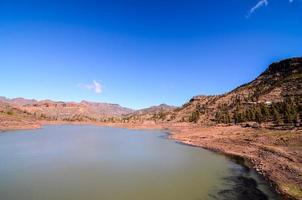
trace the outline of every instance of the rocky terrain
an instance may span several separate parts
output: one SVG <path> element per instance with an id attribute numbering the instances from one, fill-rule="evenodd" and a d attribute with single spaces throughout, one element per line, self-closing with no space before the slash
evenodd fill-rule
<path id="1" fill-rule="evenodd" d="M 157 106 L 152 106 L 148 108 L 138 110 L 129 114 L 130 115 L 150 115 L 157 114 L 161 112 L 165 112 L 172 111 L 177 108 L 176 106 L 172 106 L 165 104 L 161 104 Z"/>
<path id="2" fill-rule="evenodd" d="M 124 123 L 137 122 L 137 121 L 141 122 L 148 121 L 152 121 L 156 122 L 158 120 L 163 120 L 163 116 L 164 118 L 166 114 L 169 113 L 173 112 L 177 107 L 168 105 L 166 104 L 161 104 L 157 106 L 152 106 L 148 108 L 138 110 L 122 117 L 121 119 L 117 120 L 117 122 L 123 121 Z"/>
<path id="3" fill-rule="evenodd" d="M 293 58 L 271 64 L 261 75 L 251 82 L 243 85 L 225 94 L 213 96 L 207 96 L 203 95 L 194 97 L 188 102 L 181 107 L 163 112 L 159 115 L 155 116 L 143 116 L 140 114 L 131 117 L 138 120 L 142 119 L 144 120 L 170 122 L 190 122 L 200 124 L 212 125 L 219 124 L 239 124 L 243 123 L 250 124 L 253 122 L 258 123 L 257 127 L 261 124 L 272 127 L 284 127 L 288 126 L 295 127 L 300 127 L 302 115 L 302 58 Z"/>
<path id="4" fill-rule="evenodd" d="M 7 103 L 0 103 L 0 131 L 2 130 L 19 129 L 38 128 L 40 127 L 40 123 L 39 123 L 37 118 L 33 115 L 24 110 L 14 107 Z"/>
<path id="5" fill-rule="evenodd" d="M 103 118 L 120 116 L 128 114 L 134 111 L 134 110 L 127 108 L 122 107 L 117 104 L 102 103 L 98 103 L 85 101 L 81 101 L 80 103 L 70 102 L 66 102 L 46 100 L 41 101 L 24 99 L 25 98 L 19 98 L 9 99 L 1 96 L 0 100 L 0 104 L 6 104 L 26 112 L 34 116 L 34 118 L 46 120 L 81 121 L 95 121 L 103 119 Z"/>

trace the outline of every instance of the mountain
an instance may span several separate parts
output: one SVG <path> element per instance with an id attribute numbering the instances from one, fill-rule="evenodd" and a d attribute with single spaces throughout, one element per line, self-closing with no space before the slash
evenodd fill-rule
<path id="1" fill-rule="evenodd" d="M 215 95 L 209 96 L 203 95 L 195 96 L 181 107 L 161 113 L 160 117 L 161 121 L 184 122 L 190 122 L 207 124 L 228 123 L 257 122 L 262 123 L 262 122 L 279 124 L 294 124 L 299 125 L 302 118 L 302 57 L 298 57 L 285 60 L 271 64 L 267 69 L 254 80 L 249 83 L 242 85 L 227 93 L 220 95 Z M 146 117 L 140 115 L 144 114 L 139 112 L 136 117 L 146 119 Z M 153 121 L 153 118 L 148 119 Z"/>
<path id="2" fill-rule="evenodd" d="M 291 58 L 293 59 L 288 59 L 275 63 L 271 64 L 262 74 L 253 81 L 249 83 L 239 87 L 229 93 L 239 95 L 243 98 L 245 98 L 250 101 L 254 101 L 267 102 L 267 101 L 274 102 L 278 102 L 282 101 L 287 97 L 296 97 L 298 98 L 302 96 L 302 58 Z"/>
<path id="3" fill-rule="evenodd" d="M 31 99 L 27 99 L 19 97 L 20 98 L 15 98 L 11 99 L 4 97 L 0 97 L 0 102 L 6 102 L 4 103 L 12 104 L 18 106 L 22 106 L 28 104 L 32 104 L 37 102 L 37 100 Z"/>
<path id="4" fill-rule="evenodd" d="M 127 123 L 131 122 L 135 122 L 140 121 L 140 122 L 145 121 L 155 121 L 164 119 L 162 117 L 168 113 L 172 112 L 178 107 L 168 105 L 166 104 L 161 104 L 157 106 L 153 106 L 135 111 L 129 114 L 124 116 L 121 118 L 122 122 Z M 116 119 L 118 120 L 116 121 L 120 121 L 120 119 Z"/>
<path id="5" fill-rule="evenodd" d="M 288 122 L 301 121 L 302 87 L 302 57 L 298 58 L 292 58 L 271 64 L 267 69 L 254 80 L 235 89 L 223 95 L 211 96 L 197 96 L 193 98 L 174 113 L 177 121 L 186 120 L 192 122 L 210 123 L 212 122 L 225 123 L 250 121 L 267 122 L 283 121 Z"/>
<path id="6" fill-rule="evenodd" d="M 0 102 L 7 104 L 13 107 L 29 113 L 36 116 L 38 118 L 48 119 L 55 120 L 69 120 L 73 121 L 94 120 L 98 120 L 102 118 L 109 117 L 115 117 L 125 115 L 130 113 L 134 111 L 134 110 L 128 108 L 122 107 L 117 104 L 101 103 L 83 101 L 79 102 L 81 103 L 46 100 L 39 101 L 35 100 L 30 100 L 22 98 L 9 99 L 4 97 L 0 97 Z"/>
<path id="7" fill-rule="evenodd" d="M 165 104 L 161 104 L 157 106 L 153 106 L 146 108 L 135 111 L 136 112 L 131 113 L 131 115 L 143 115 L 150 114 L 154 115 L 152 114 L 157 114 L 161 112 L 166 112 L 171 111 L 177 108 L 176 106 L 172 106 Z"/>

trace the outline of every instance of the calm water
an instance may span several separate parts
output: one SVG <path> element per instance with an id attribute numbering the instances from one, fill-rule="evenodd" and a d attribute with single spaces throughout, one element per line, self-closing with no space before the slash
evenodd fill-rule
<path id="1" fill-rule="evenodd" d="M 34 130 L 6 132 L 0 134 L 0 199 L 7 200 L 185 200 L 228 199 L 277 199 L 265 184 L 253 172 L 245 170 L 244 168 L 223 156 L 202 149 L 179 144 L 165 138 L 166 134 L 158 131 L 140 131 L 92 126 L 65 125 L 63 126 L 47 126 L 42 129 Z"/>

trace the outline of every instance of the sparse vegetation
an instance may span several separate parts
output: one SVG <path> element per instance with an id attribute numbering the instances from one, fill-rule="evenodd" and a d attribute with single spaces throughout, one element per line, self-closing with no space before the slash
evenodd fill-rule
<path id="1" fill-rule="evenodd" d="M 296 126 L 300 126 L 301 120 L 301 115 L 302 117 L 301 111 L 302 103 L 300 98 L 286 98 L 284 101 L 275 103 L 268 104 L 262 103 L 258 103 L 251 106 L 239 105 L 232 112 L 232 107 L 227 107 L 226 105 L 220 106 L 218 110 L 215 115 L 215 121 L 218 123 L 223 123 L 227 124 L 232 122 L 236 124 L 244 122 L 256 122 L 260 123 L 271 122 L 274 124 L 279 126 L 283 124 L 288 125 Z"/>
<path id="2" fill-rule="evenodd" d="M 195 110 L 195 112 L 194 110 L 189 118 L 189 122 L 192 122 L 197 123 L 200 117 L 200 115 L 199 111 Z"/>
<path id="3" fill-rule="evenodd" d="M 5 113 L 8 115 L 13 115 L 13 111 L 11 110 L 9 110 Z"/>

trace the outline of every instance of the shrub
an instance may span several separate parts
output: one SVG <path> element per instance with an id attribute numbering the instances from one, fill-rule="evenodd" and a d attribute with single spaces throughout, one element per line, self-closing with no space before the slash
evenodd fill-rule
<path id="1" fill-rule="evenodd" d="M 200 115 L 198 111 L 193 111 L 195 112 L 192 112 L 191 116 L 189 118 L 189 122 L 192 122 L 197 123 L 200 117 Z"/>

